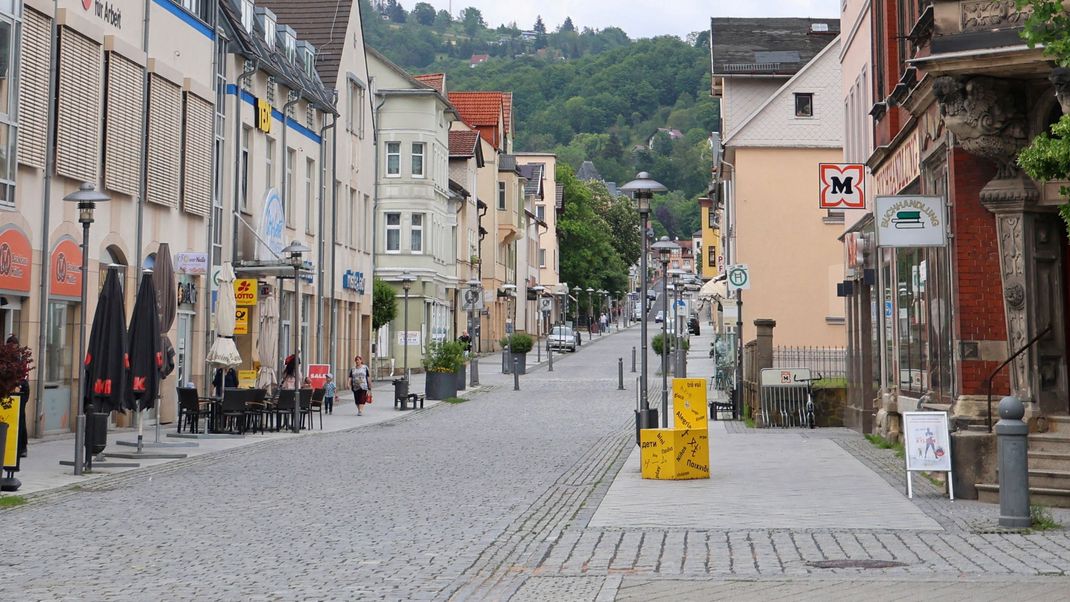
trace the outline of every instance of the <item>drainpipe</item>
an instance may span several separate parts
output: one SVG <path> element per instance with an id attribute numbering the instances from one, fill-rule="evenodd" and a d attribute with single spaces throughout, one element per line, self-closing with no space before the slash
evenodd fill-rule
<path id="1" fill-rule="evenodd" d="M 58 29 L 55 18 L 59 10 L 58 0 L 54 0 L 50 32 L 49 80 L 46 127 L 46 142 L 45 165 L 42 198 L 42 219 L 40 257 L 40 287 L 38 353 L 39 364 L 35 381 L 36 395 L 35 417 L 33 434 L 36 439 L 43 435 L 45 418 L 43 401 L 44 391 L 44 364 L 40 359 L 44 354 L 47 338 L 49 294 L 49 282 L 48 271 L 50 266 L 49 252 L 50 198 L 56 146 L 55 135 L 58 53 L 57 49 Z M 81 408 L 81 389 L 76 395 Z M 80 361 L 84 358 L 76 358 Z"/>
<path id="2" fill-rule="evenodd" d="M 323 207 L 326 196 L 326 152 L 324 138 L 328 130 L 335 128 L 338 116 L 332 114 L 331 124 L 322 126 L 319 133 L 320 139 L 319 165 L 320 169 L 320 200 L 317 231 L 318 235 L 318 257 L 317 261 L 318 269 L 317 294 L 317 316 L 321 316 L 317 321 L 317 335 L 316 362 L 320 364 L 327 351 L 323 334 L 323 321 L 321 314 L 323 307 L 324 288 L 325 242 L 326 237 L 324 232 L 325 222 Z M 333 316 L 333 305 L 334 301 L 332 296 L 331 303 L 332 311 L 330 312 Z"/>
<path id="3" fill-rule="evenodd" d="M 215 231 L 223 226 L 216 221 L 215 207 L 217 200 L 222 205 L 222 194 L 221 182 L 216 182 L 216 176 L 222 157 L 223 147 L 216 151 L 216 141 L 221 134 L 215 113 L 220 109 L 213 107 L 212 134 L 212 197 L 207 229 L 208 273 L 206 278 L 208 307 L 204 313 L 205 357 L 210 349 L 210 345 L 214 340 L 212 319 L 211 302 L 214 285 L 212 277 L 212 269 L 215 265 L 214 248 Z M 212 74 L 213 90 L 219 93 L 218 87 L 220 83 L 218 78 L 221 43 L 217 25 L 217 17 L 212 24 L 214 34 L 213 45 Z M 205 390 L 211 391 L 211 372 L 206 363 L 203 377 Z M 222 91 L 225 97 L 225 83 Z M 225 102 L 223 108 L 225 113 Z"/>
<path id="4" fill-rule="evenodd" d="M 257 61 L 246 59 L 243 66 L 243 73 L 235 79 L 234 120 L 234 143 L 235 147 L 234 178 L 232 210 L 234 216 L 240 215 L 241 179 L 241 164 L 242 130 L 241 108 L 242 98 L 242 89 L 246 81 L 254 75 L 258 68 Z M 232 218 L 232 262 L 236 262 L 239 256 L 239 219 Z"/>
<path id="5" fill-rule="evenodd" d="M 330 358 L 335 369 L 342 365 L 337 362 L 337 352 L 336 337 L 337 317 L 336 268 L 338 222 L 336 218 L 338 206 L 337 156 L 338 148 L 337 126 L 332 133 L 332 165 L 331 169 L 332 177 L 332 219 L 330 272 L 331 276 L 330 285 L 331 304 L 330 321 Z M 337 116 L 333 119 L 336 123 Z"/>

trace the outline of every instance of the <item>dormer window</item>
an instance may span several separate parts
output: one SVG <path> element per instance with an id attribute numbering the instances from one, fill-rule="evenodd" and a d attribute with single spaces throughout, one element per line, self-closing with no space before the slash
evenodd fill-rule
<path id="1" fill-rule="evenodd" d="M 305 72 L 310 78 L 314 77 L 315 69 L 315 47 L 307 41 L 301 41 L 297 43 L 297 54 Z"/>
<path id="2" fill-rule="evenodd" d="M 252 33 L 255 21 L 255 12 L 253 0 L 240 0 L 241 10 L 241 21 L 244 28 L 248 33 Z"/>
<path id="3" fill-rule="evenodd" d="M 828 23 L 815 23 L 817 22 L 811 24 L 811 32 L 816 33 L 827 33 L 830 31 Z"/>
<path id="4" fill-rule="evenodd" d="M 296 33 L 291 27 L 284 25 L 279 25 L 276 27 L 278 39 L 281 43 L 281 49 L 285 54 L 288 60 L 292 65 L 296 60 Z"/>
<path id="5" fill-rule="evenodd" d="M 263 31 L 263 38 L 268 48 L 273 50 L 275 47 L 277 19 L 273 11 L 266 8 L 259 7 L 255 9 L 257 20 Z"/>

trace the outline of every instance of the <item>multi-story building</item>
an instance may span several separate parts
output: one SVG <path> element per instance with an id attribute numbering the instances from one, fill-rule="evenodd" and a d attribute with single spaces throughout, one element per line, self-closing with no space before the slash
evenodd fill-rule
<path id="1" fill-rule="evenodd" d="M 368 47 L 369 66 L 376 105 L 376 134 L 380 157 L 376 214 L 382 230 L 376 250 L 376 276 L 394 285 L 399 297 L 403 297 L 403 275 L 410 277 L 407 312 L 402 307 L 394 323 L 380 333 L 380 348 L 399 365 L 407 345 L 410 365 L 417 364 L 427 343 L 455 337 L 457 291 L 466 284 L 458 278 L 458 214 L 466 208 L 468 202 L 459 191 L 450 191 L 450 128 L 457 115 L 449 101 L 436 87 L 417 80 L 373 49 Z M 403 323 L 406 313 L 410 322 Z"/>
<path id="2" fill-rule="evenodd" d="M 818 209 L 818 164 L 840 162 L 843 120 L 838 53 L 838 20 L 787 19 L 711 19 L 713 92 L 720 97 L 724 132 L 724 160 L 719 167 L 720 189 L 731 237 L 725 239 L 726 263 L 749 265 L 751 289 L 742 295 L 749 316 L 777 320 L 776 341 L 782 345 L 838 346 L 843 344 L 843 302 L 835 295 L 842 278 L 842 249 L 835 236 L 842 231 L 843 214 Z M 756 334 L 752 319 L 744 321 L 743 340 L 753 339 Z M 737 317 L 726 307 L 725 320 L 734 323 Z"/>
<path id="3" fill-rule="evenodd" d="M 455 121 L 454 128 L 449 133 L 449 161 L 451 188 L 466 199 L 464 208 L 458 215 L 459 219 L 457 240 L 458 272 L 459 285 L 467 288 L 471 282 L 481 283 L 480 270 L 480 214 L 486 212 L 488 207 L 485 201 L 477 197 L 479 170 L 484 168 L 483 143 L 477 131 Z M 478 334 L 479 322 L 478 314 L 469 315 L 469 311 L 482 311 L 479 307 L 468 311 L 459 306 L 456 315 L 456 328 L 458 332 L 468 331 L 472 337 L 477 351 L 480 338 Z"/>

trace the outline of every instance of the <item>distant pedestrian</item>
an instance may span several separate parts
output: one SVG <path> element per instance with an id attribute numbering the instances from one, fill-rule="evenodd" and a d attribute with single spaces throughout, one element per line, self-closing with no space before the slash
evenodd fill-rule
<path id="1" fill-rule="evenodd" d="M 358 416 L 363 415 L 363 408 L 366 403 L 371 384 L 370 372 L 367 366 L 363 362 L 363 358 L 359 355 L 354 358 L 354 367 L 350 369 L 349 374 L 350 388 L 353 392 L 358 410 Z"/>
<path id="2" fill-rule="evenodd" d="M 329 373 L 325 375 L 324 394 L 324 408 L 327 414 L 329 415 L 333 413 L 333 405 L 336 392 L 336 385 L 333 378 L 333 374 Z"/>
<path id="3" fill-rule="evenodd" d="M 458 337 L 458 341 L 463 345 L 463 349 L 466 355 L 470 354 L 471 350 L 471 338 L 466 330 Z"/>
<path id="4" fill-rule="evenodd" d="M 608 319 L 607 315 L 603 312 L 600 317 L 600 331 L 604 332 L 607 328 L 608 324 Z"/>

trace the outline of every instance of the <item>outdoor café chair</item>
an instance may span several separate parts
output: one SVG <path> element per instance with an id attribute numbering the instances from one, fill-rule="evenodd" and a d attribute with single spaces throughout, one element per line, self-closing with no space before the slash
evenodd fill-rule
<path id="1" fill-rule="evenodd" d="M 312 413 L 311 402 L 313 395 L 313 389 L 299 389 L 299 395 L 301 418 L 301 426 L 304 427 L 305 416 L 308 418 L 308 427 L 311 431 L 313 427 L 312 420 Z"/>
<path id="2" fill-rule="evenodd" d="M 211 415 L 211 409 L 206 407 L 202 408 L 198 393 L 195 388 L 178 387 L 177 390 L 179 410 L 177 432 L 181 433 L 185 422 L 191 434 L 199 431 L 199 421 L 201 417 L 208 419 Z"/>
<path id="3" fill-rule="evenodd" d="M 225 430 L 232 432 L 236 431 L 240 434 L 244 434 L 246 423 L 246 405 L 247 395 L 245 390 L 234 388 L 225 388 L 221 406 L 221 415 Z"/>
<path id="4" fill-rule="evenodd" d="M 318 388 L 313 390 L 309 409 L 309 426 L 312 427 L 312 412 L 319 413 L 320 429 L 321 431 L 323 428 L 323 402 L 325 395 L 325 388 Z"/>
<path id="5" fill-rule="evenodd" d="M 292 389 L 281 389 L 279 393 L 276 405 L 274 411 L 276 421 L 275 426 L 276 431 L 283 429 L 290 425 L 295 404 L 297 400 L 296 391 Z"/>

